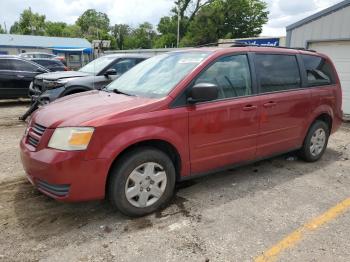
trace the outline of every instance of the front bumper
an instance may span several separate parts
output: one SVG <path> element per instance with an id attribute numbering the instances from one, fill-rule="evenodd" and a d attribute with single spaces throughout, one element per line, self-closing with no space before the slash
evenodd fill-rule
<path id="1" fill-rule="evenodd" d="M 49 89 L 39 90 L 32 82 L 29 87 L 29 98 L 30 96 L 32 102 L 39 100 L 39 103 L 42 104 L 46 104 L 51 102 L 55 100 L 60 97 L 63 92 L 65 91 L 65 87 L 63 86 L 57 88 L 51 89 Z"/>
<path id="2" fill-rule="evenodd" d="M 43 193 L 55 199 L 67 202 L 72 202 L 103 199 L 105 196 L 105 188 L 108 171 L 108 161 L 104 159 L 85 160 L 85 156 L 84 152 L 72 152 L 62 151 L 46 148 L 36 151 L 32 150 L 31 146 L 26 144 L 23 138 L 20 144 L 21 154 L 21 160 L 29 181 Z"/>

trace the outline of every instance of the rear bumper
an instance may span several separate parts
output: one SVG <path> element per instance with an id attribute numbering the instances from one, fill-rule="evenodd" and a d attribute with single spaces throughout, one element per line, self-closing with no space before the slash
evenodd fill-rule
<path id="1" fill-rule="evenodd" d="M 21 152 L 21 160 L 29 181 L 41 192 L 55 199 L 67 202 L 73 202 L 93 200 L 103 199 L 105 196 L 105 187 L 108 170 L 108 161 L 104 159 L 84 160 L 84 154 L 81 152 L 69 152 L 56 150 L 47 148 L 37 151 L 30 151 L 22 139 L 20 144 Z"/>

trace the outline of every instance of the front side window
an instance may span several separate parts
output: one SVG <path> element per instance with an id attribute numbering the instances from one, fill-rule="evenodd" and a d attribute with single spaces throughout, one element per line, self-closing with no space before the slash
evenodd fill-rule
<path id="1" fill-rule="evenodd" d="M 251 77 L 247 55 L 235 55 L 224 57 L 219 59 L 201 74 L 197 79 L 194 84 L 207 83 L 215 84 L 218 88 L 218 99 L 222 99 L 234 97 L 239 97 L 251 95 L 252 91 Z"/>
<path id="2" fill-rule="evenodd" d="M 298 65 L 296 56 L 292 55 L 266 54 L 256 54 L 255 59 L 256 70 L 257 70 L 260 82 L 260 93 L 278 92 L 279 91 L 294 89 L 301 87 L 301 79 Z"/>
<path id="3" fill-rule="evenodd" d="M 134 59 L 122 59 L 117 62 L 110 67 L 111 68 L 116 70 L 118 75 L 123 74 L 132 68 L 136 64 L 136 60 Z"/>
<path id="4" fill-rule="evenodd" d="M 19 60 L 12 60 L 12 64 L 14 68 L 15 71 L 19 71 L 34 72 L 37 70 L 37 67 L 30 63 L 25 61 Z"/>
<path id="5" fill-rule="evenodd" d="M 318 86 L 329 85 L 333 83 L 334 83 L 334 79 L 332 67 L 329 62 L 328 62 L 323 58 L 317 56 L 307 55 L 302 55 L 303 63 L 304 61 L 304 66 L 306 71 L 307 79 L 308 86 L 312 87 L 313 86 Z"/>
<path id="6" fill-rule="evenodd" d="M 115 57 L 111 57 L 105 56 L 107 57 L 101 57 L 94 60 L 83 67 L 78 71 L 83 72 L 95 75 L 99 74 L 103 69 L 115 60 Z M 79 58 L 80 60 L 80 57 Z"/>
<path id="7" fill-rule="evenodd" d="M 165 96 L 182 80 L 202 62 L 207 57 L 211 54 L 211 52 L 203 51 L 195 51 L 191 52 L 176 52 L 159 55 L 153 57 L 135 66 L 109 85 L 108 85 L 107 89 L 111 91 L 115 89 L 127 94 L 152 98 L 160 98 Z"/>

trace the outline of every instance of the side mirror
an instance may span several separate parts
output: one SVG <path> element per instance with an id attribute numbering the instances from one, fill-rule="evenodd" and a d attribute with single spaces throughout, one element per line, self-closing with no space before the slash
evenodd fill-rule
<path id="1" fill-rule="evenodd" d="M 203 102 L 215 100 L 218 98 L 218 86 L 214 84 L 210 83 L 199 83 L 195 85 L 194 85 L 187 100 L 189 104 L 194 104 L 199 102 Z"/>
<path id="2" fill-rule="evenodd" d="M 111 68 L 107 70 L 107 71 L 103 74 L 107 77 L 111 75 L 117 75 L 117 73 L 116 69 Z"/>

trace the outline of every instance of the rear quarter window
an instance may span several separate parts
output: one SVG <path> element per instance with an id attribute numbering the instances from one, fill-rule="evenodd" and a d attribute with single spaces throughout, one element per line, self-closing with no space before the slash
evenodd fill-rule
<path id="1" fill-rule="evenodd" d="M 256 54 L 255 59 L 256 68 L 257 70 L 260 83 L 260 93 L 264 93 L 275 92 L 293 89 L 300 88 L 301 86 L 301 80 L 299 68 L 296 56 L 292 55 L 276 54 Z"/>
<path id="2" fill-rule="evenodd" d="M 318 56 L 308 55 L 302 55 L 302 58 L 306 72 L 307 80 L 307 85 L 310 87 L 317 86 L 321 86 L 333 84 L 335 83 L 335 79 L 332 66 L 327 60 L 323 58 Z"/>

